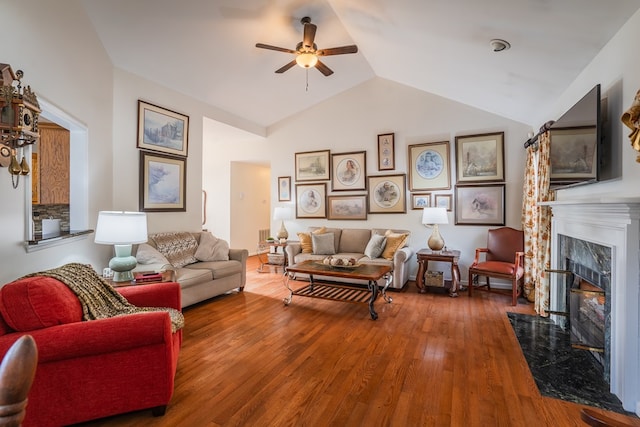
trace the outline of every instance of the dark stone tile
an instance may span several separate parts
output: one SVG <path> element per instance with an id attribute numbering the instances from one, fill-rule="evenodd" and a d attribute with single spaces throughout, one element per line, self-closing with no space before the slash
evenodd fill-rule
<path id="1" fill-rule="evenodd" d="M 572 348 L 570 332 L 558 326 L 549 319 L 536 316 L 513 313 L 507 313 L 509 319 L 540 393 L 545 396 L 600 408 L 628 415 L 635 415 L 624 410 L 620 401 L 617 397 L 609 392 L 609 385 L 604 379 L 602 367 L 589 352 Z"/>

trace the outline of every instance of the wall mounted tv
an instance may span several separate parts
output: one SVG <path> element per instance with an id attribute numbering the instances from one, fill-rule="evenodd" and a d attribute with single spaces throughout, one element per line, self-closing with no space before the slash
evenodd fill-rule
<path id="1" fill-rule="evenodd" d="M 598 84 L 556 121 L 550 128 L 550 135 L 551 139 L 550 154 L 551 165 L 550 176 L 551 185 L 555 188 L 598 182 L 601 178 L 603 166 L 603 159 L 607 150 L 604 142 L 605 134 L 601 103 L 600 85 Z"/>

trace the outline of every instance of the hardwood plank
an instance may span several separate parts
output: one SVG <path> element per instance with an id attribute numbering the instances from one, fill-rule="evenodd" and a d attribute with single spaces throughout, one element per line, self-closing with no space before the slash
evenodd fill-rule
<path id="1" fill-rule="evenodd" d="M 295 297 L 288 307 L 282 301 L 288 294 L 280 274 L 256 273 L 260 263 L 252 256 L 249 262 L 245 291 L 220 297 L 185 310 L 184 340 L 177 371 L 174 395 L 165 415 L 154 419 L 149 411 L 140 411 L 82 424 L 86 426 L 325 426 L 368 425 L 411 426 L 580 426 L 580 405 L 543 397 L 539 393 L 506 315 L 508 311 L 533 314 L 532 305 L 523 303 L 513 308 L 508 297 L 480 292 L 469 298 L 465 292 L 455 299 L 438 290 L 419 295 L 414 283 L 409 283 L 403 292 L 390 292 L 394 303 L 376 302 L 379 320 L 371 321 L 366 304 L 349 304 L 327 300 Z M 608 412 L 613 418 L 631 420 L 632 425 L 640 426 L 640 420 Z"/>

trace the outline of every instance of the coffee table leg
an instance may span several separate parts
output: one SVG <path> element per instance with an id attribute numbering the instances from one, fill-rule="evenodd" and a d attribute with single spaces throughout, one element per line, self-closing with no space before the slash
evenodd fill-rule
<path id="1" fill-rule="evenodd" d="M 384 299 L 387 303 L 391 303 L 393 301 L 391 297 L 387 295 L 386 291 L 387 291 L 388 286 L 389 287 L 393 280 L 393 276 L 392 275 L 387 273 L 385 276 L 386 283 L 382 290 L 382 295 Z"/>
<path id="2" fill-rule="evenodd" d="M 289 291 L 289 296 L 284 298 L 283 300 L 284 304 L 288 306 L 291 303 L 293 294 L 293 290 L 290 288 L 289 283 L 290 275 L 285 273 L 283 277 L 283 281 L 285 286 Z"/>
<path id="3" fill-rule="evenodd" d="M 376 282 L 370 280 L 368 286 L 368 287 L 371 292 L 371 297 L 369 303 L 369 310 L 371 317 L 373 320 L 377 320 L 378 316 L 374 308 L 374 303 L 377 298 L 378 294 L 378 287 Z"/>

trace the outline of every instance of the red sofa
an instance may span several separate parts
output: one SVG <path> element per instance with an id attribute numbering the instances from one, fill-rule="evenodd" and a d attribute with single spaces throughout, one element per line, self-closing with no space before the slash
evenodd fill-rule
<path id="1" fill-rule="evenodd" d="M 38 350 L 38 364 L 34 381 L 30 391 L 23 426 L 62 426 L 132 411 L 151 408 L 154 415 L 163 415 L 172 395 L 179 352 L 182 340 L 182 330 L 172 333 L 169 315 L 165 312 L 140 313 L 82 322 L 82 308 L 75 294 L 64 284 L 52 278 L 39 276 L 18 280 L 0 288 L 0 357 L 4 356 L 12 344 L 21 336 L 27 333 L 34 337 Z M 179 283 L 160 283 L 118 288 L 120 293 L 136 306 L 182 308 Z"/>

